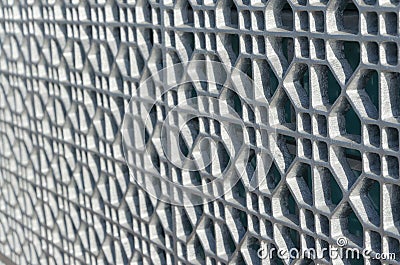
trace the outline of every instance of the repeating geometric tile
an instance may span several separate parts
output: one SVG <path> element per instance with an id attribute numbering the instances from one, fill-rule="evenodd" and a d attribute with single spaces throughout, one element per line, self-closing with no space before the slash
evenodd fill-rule
<path id="1" fill-rule="evenodd" d="M 317 248 L 317 253 L 343 235 L 349 239 L 349 246 L 371 249 L 376 252 L 397 252 L 397 260 L 385 263 L 366 259 L 363 264 L 400 264 L 399 164 L 400 138 L 399 2 L 395 0 L 289 0 L 175 0 L 21 1 L 3 0 L 0 5 L 0 253 L 16 264 L 54 264 L 280 264 L 276 259 L 260 260 L 256 254 L 263 241 L 277 248 Z M 254 79 L 254 86 L 245 89 L 261 91 L 265 105 L 260 102 L 254 106 L 254 118 L 241 116 L 255 136 L 263 133 L 263 126 L 274 129 L 277 136 L 269 136 L 267 143 L 251 138 L 249 142 L 253 149 L 245 172 L 265 181 L 254 191 L 244 177 L 224 196 L 206 204 L 192 207 L 169 205 L 149 196 L 129 175 L 142 174 L 144 166 L 131 173 L 124 159 L 120 129 L 128 102 L 142 82 L 160 69 L 194 60 L 217 61 L 240 69 Z M 252 160 L 264 147 L 276 150 L 270 171 L 253 173 Z M 353 264 L 348 260 L 331 260 L 327 256 L 313 260 L 288 259 L 287 264 Z M 157 110 L 160 115 L 170 101 L 164 96 Z M 184 98 L 188 88 L 176 91 Z M 196 93 L 214 96 L 194 87 Z M 231 95 L 241 105 L 246 106 L 243 100 Z"/>

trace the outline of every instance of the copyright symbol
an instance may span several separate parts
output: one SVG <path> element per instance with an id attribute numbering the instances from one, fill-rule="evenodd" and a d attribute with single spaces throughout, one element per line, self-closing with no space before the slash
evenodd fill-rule
<path id="1" fill-rule="evenodd" d="M 339 237 L 337 240 L 337 244 L 339 247 L 343 247 L 347 246 L 348 242 L 348 239 L 344 237 Z"/>

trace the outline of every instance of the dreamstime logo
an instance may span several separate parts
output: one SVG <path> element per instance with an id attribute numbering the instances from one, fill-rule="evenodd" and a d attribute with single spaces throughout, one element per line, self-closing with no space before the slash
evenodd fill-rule
<path id="1" fill-rule="evenodd" d="M 344 247 L 348 245 L 348 239 L 344 237 L 339 237 L 336 242 L 339 247 Z"/>
<path id="2" fill-rule="evenodd" d="M 257 254 L 260 259 L 271 259 L 275 257 L 275 256 L 282 260 L 305 259 L 322 259 L 328 257 L 332 260 L 341 259 L 363 259 L 388 260 L 396 260 L 396 253 L 377 253 L 369 249 L 365 249 L 361 250 L 357 248 L 348 247 L 348 239 L 344 237 L 339 237 L 336 241 L 336 246 L 332 245 L 326 248 L 322 248 L 318 250 L 314 248 L 302 249 L 293 248 L 289 249 L 278 249 L 274 247 L 269 247 L 266 242 L 262 242 L 261 247 L 258 249 Z"/>
<path id="3" fill-rule="evenodd" d="M 208 61 L 191 61 L 185 64 L 178 64 L 155 72 L 143 81 L 132 97 L 125 115 L 122 128 L 124 155 L 136 183 L 152 196 L 162 201 L 177 205 L 197 205 L 206 203 L 222 196 L 231 190 L 241 178 L 249 190 L 257 188 L 265 178 L 259 180 L 257 176 L 260 171 L 265 176 L 272 162 L 271 152 L 262 144 L 268 141 L 262 138 L 274 135 L 274 131 L 266 126 L 261 134 L 256 121 L 260 115 L 254 107 L 260 104 L 268 110 L 268 102 L 256 88 L 249 76 L 238 69 L 227 66 L 221 63 Z"/>

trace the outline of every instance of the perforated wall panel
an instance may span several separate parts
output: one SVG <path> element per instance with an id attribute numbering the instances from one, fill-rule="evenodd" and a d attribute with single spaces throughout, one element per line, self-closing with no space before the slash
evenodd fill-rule
<path id="1" fill-rule="evenodd" d="M 321 249 L 338 243 L 339 238 L 346 238 L 346 247 L 371 250 L 377 253 L 400 252 L 399 174 L 400 86 L 399 49 L 399 2 L 395 0 L 287 0 L 218 0 L 34 1 L 3 0 L 0 5 L 0 252 L 4 263 L 32 264 L 310 264 L 311 259 L 295 258 L 279 261 L 277 255 L 261 259 L 258 251 L 264 243 L 269 249 L 316 248 L 315 264 L 360 264 L 345 258 L 331 259 Z M 152 85 L 139 90 L 140 86 L 160 70 L 199 60 L 226 65 L 226 76 L 236 88 L 230 92 L 218 85 L 185 83 L 163 95 L 158 90 L 163 78 L 152 81 Z M 157 150 L 164 144 L 160 126 L 167 118 L 167 113 L 182 101 L 197 97 L 196 106 L 199 117 L 193 111 L 186 115 L 188 126 L 177 146 L 167 144 L 167 154 Z M 179 205 L 180 192 L 154 179 L 158 175 L 177 183 L 208 183 L 227 168 L 239 176 L 229 189 L 213 199 L 217 185 L 197 190 L 195 205 Z M 132 156 L 125 158 L 121 129 L 125 113 L 131 113 L 136 120 L 144 111 L 149 111 L 151 125 L 142 133 L 152 165 L 146 164 L 145 153 L 127 148 Z M 217 162 L 208 165 L 205 156 L 191 149 L 199 135 L 210 137 L 218 144 L 212 152 Z M 205 168 L 187 172 L 169 159 L 177 149 L 205 164 Z M 190 73 L 199 76 L 219 76 L 220 72 L 198 64 Z M 364 264 L 400 264 L 400 255 L 394 261 L 364 259 Z M 240 70 L 252 83 L 239 82 L 230 67 Z M 225 116 L 216 100 L 235 110 L 236 116 Z M 172 117 L 165 128 L 179 131 L 181 123 Z M 147 98 L 156 101 L 154 109 L 144 107 Z M 227 142 L 232 144 L 239 160 L 233 160 Z M 247 148 L 246 156 L 235 147 L 240 144 Z M 138 141 L 138 135 L 129 135 L 125 141 Z M 238 137 L 235 129 L 239 123 L 243 130 Z M 222 132 L 223 123 L 228 133 Z"/>

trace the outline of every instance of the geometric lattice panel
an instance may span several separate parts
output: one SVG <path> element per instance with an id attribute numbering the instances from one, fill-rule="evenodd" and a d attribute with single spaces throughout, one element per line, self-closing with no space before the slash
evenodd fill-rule
<path id="1" fill-rule="evenodd" d="M 400 264 L 400 184 L 399 180 L 400 138 L 399 2 L 395 0 L 122 0 L 75 1 L 49 0 L 2 0 L 0 6 L 0 258 L 4 263 L 35 264 Z M 165 96 L 151 94 L 158 107 L 151 110 L 155 118 L 153 131 L 145 137 L 152 144 L 150 155 L 160 174 L 178 182 L 188 178 L 204 184 L 214 177 L 215 166 L 185 174 L 152 147 L 162 146 L 163 139 L 157 131 L 158 125 L 167 119 L 166 110 L 175 107 L 180 99 L 200 96 L 209 98 L 197 104 L 203 112 L 214 117 L 193 119 L 186 129 L 188 138 L 179 147 L 190 148 L 198 135 L 212 136 L 217 142 L 238 144 L 234 135 L 221 133 L 217 120 L 225 117 L 215 111 L 215 98 L 237 110 L 237 119 L 245 125 L 243 140 L 249 151 L 241 164 L 233 165 L 233 171 L 243 168 L 244 173 L 223 196 L 199 205 L 174 205 L 150 195 L 146 185 L 137 185 L 137 175 L 148 178 L 147 165 L 139 157 L 126 161 L 121 130 L 125 113 L 132 110 L 129 102 L 134 95 L 144 100 L 153 91 L 139 89 L 142 84 L 160 70 L 198 60 L 216 62 L 239 70 L 252 80 L 251 87 L 233 81 L 250 99 L 216 86 L 182 86 Z M 331 259 L 321 251 L 345 236 L 348 246 L 380 253 L 396 253 L 396 260 L 370 260 L 356 261 L 345 258 Z M 312 259 L 293 258 L 281 261 L 275 255 L 261 260 L 257 252 L 264 243 L 277 249 L 314 248 L 317 254 Z M 222 147 L 215 152 L 221 168 L 229 152 Z M 170 191 L 151 182 L 161 196 L 168 197 Z M 246 175 L 255 176 L 261 185 L 253 188 Z M 203 70 L 200 66 L 193 71 L 200 76 Z M 219 75 L 212 69 L 207 69 L 208 74 Z M 203 191 L 205 197 L 216 191 Z M 137 108 L 133 114 L 137 116 L 141 109 Z M 270 150 L 265 158 L 263 150 Z"/>

